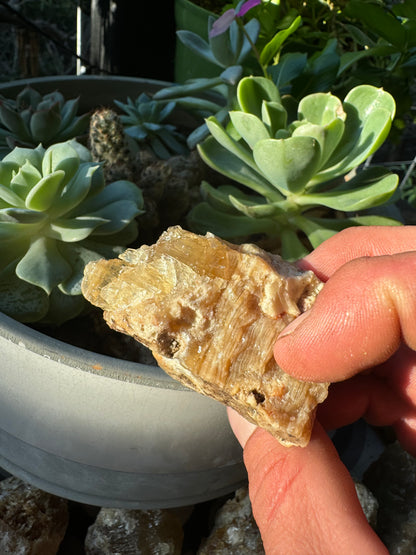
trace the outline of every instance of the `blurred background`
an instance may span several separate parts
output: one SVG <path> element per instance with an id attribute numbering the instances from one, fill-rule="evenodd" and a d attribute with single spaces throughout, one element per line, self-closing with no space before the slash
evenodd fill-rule
<path id="1" fill-rule="evenodd" d="M 124 0 L 0 0 L 0 81 L 8 81 L 12 79 L 50 75 L 91 74 L 109 74 L 144 77 L 165 80 L 173 80 L 174 46 L 175 42 L 174 1 L 152 2 Z"/>

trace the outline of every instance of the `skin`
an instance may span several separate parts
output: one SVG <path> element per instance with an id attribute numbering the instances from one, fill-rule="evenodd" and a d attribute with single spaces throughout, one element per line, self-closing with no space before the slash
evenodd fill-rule
<path id="1" fill-rule="evenodd" d="M 288 373 L 300 379 L 332 382 L 328 398 L 319 408 L 311 440 L 306 448 L 283 447 L 271 435 L 247 422 L 233 411 L 229 410 L 230 423 L 244 450 L 244 460 L 247 468 L 253 513 L 259 527 L 267 554 L 349 554 L 353 555 L 388 554 L 387 550 L 368 524 L 360 507 L 351 477 L 339 458 L 325 430 L 347 425 L 362 417 L 373 425 L 391 426 L 405 449 L 416 456 L 416 226 L 350 228 L 329 239 L 299 263 L 300 268 L 313 270 L 325 284 L 312 309 L 294 321 L 278 338 L 275 348 L 276 362 Z"/>

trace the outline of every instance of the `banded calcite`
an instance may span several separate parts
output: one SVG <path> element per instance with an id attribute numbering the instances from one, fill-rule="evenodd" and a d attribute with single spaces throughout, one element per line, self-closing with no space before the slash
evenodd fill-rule
<path id="1" fill-rule="evenodd" d="M 83 294 L 90 302 L 104 310 L 104 317 L 110 327 L 130 335 L 151 349 L 161 368 L 186 385 L 235 409 L 247 419 L 268 430 L 283 444 L 305 446 L 309 440 L 316 406 L 327 397 L 328 384 L 301 382 L 284 373 L 273 359 L 273 348 L 276 338 L 286 325 L 312 304 L 322 284 L 312 272 L 302 272 L 276 255 L 272 255 L 251 244 L 233 245 L 210 234 L 199 236 L 175 226 L 168 229 L 154 245 L 127 250 L 117 259 L 91 262 L 87 265 L 82 285 Z"/>

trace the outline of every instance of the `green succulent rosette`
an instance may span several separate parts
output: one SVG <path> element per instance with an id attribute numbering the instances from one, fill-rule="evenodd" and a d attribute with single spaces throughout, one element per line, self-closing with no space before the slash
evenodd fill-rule
<path id="1" fill-rule="evenodd" d="M 79 137 L 87 131 L 90 115 L 86 113 L 78 116 L 79 98 L 66 100 L 58 90 L 42 96 L 39 92 L 28 85 L 13 99 L 8 99 L 0 96 L 0 157 L 4 156 L 16 146 L 35 148 L 40 143 L 47 147 L 53 144 Z"/>
<path id="2" fill-rule="evenodd" d="M 387 137 L 395 114 L 394 98 L 384 90 L 368 85 L 360 85 L 351 90 L 343 101 L 330 93 L 313 93 L 296 102 L 292 97 L 282 97 L 272 81 L 261 77 L 247 77 L 240 81 L 237 92 L 238 108 L 229 112 L 231 123 L 225 128 L 213 117 L 206 119 L 211 136 L 197 147 L 204 162 L 231 180 L 229 184 L 215 188 L 205 181 L 202 185 L 203 201 L 189 213 L 188 222 L 193 230 L 200 233 L 210 231 L 227 239 L 244 238 L 253 234 L 262 234 L 280 239 L 281 254 L 289 260 L 299 258 L 341 229 L 355 225 L 400 225 L 394 217 L 368 212 L 387 204 L 398 187 L 398 176 L 381 167 L 369 166 L 363 164 L 380 146 Z"/>
<path id="3" fill-rule="evenodd" d="M 101 164 L 92 162 L 88 149 L 73 140 L 54 145 L 45 150 L 42 146 L 31 149 L 17 147 L 0 162 L 0 310 L 21 322 L 39 322 L 59 324 L 79 314 L 87 304 L 81 293 L 81 282 L 85 265 L 91 260 L 116 257 L 124 248 L 136 238 L 138 230 L 135 217 L 142 213 L 143 201 L 140 189 L 129 181 L 118 181 L 105 185 Z"/>

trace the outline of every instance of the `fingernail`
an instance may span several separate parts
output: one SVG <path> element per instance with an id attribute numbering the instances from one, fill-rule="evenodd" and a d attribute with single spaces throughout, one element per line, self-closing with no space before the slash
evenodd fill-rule
<path id="1" fill-rule="evenodd" d="M 299 326 L 303 324 L 311 312 L 307 311 L 306 311 L 294 319 L 279 335 L 277 339 L 277 341 L 287 336 L 292 334 Z"/>

